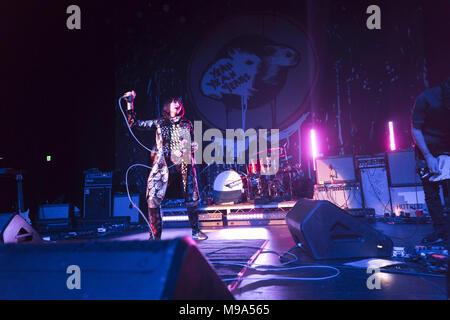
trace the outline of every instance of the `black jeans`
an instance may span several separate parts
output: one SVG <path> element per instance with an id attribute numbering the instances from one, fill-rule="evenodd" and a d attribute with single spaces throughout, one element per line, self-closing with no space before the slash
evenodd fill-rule
<path id="1" fill-rule="evenodd" d="M 440 185 L 443 185 L 446 189 L 446 182 L 431 182 L 426 179 L 422 179 L 423 190 L 424 190 L 426 204 L 430 215 L 432 219 L 435 231 L 448 237 L 450 231 L 450 227 L 449 218 L 443 211 L 443 206 L 441 201 L 440 192 Z M 417 162 L 417 168 L 423 168 L 427 167 L 426 161 L 419 159 Z"/>

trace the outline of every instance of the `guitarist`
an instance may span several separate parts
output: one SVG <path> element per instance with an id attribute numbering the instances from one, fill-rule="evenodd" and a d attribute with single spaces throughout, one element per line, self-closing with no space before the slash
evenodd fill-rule
<path id="1" fill-rule="evenodd" d="M 420 94 L 416 100 L 413 110 L 411 120 L 413 138 L 415 142 L 416 158 L 416 165 L 418 170 L 428 170 L 430 174 L 436 174 L 440 173 L 439 165 L 437 157 L 441 155 L 450 154 L 450 77 L 439 86 L 431 88 Z M 422 178 L 422 182 L 427 206 L 434 225 L 434 232 L 423 239 L 422 242 L 426 244 L 435 244 L 444 242 L 448 242 L 450 229 L 449 219 L 443 212 L 443 208 L 439 194 L 439 185 L 443 182 L 432 182 L 425 178 Z"/>

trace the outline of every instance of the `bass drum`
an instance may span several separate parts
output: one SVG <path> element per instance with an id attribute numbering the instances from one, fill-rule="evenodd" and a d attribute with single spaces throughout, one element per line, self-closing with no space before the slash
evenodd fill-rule
<path id="1" fill-rule="evenodd" d="M 228 171 L 221 172 L 215 179 L 213 187 L 213 196 L 215 204 L 234 203 L 239 203 L 242 198 L 242 194 L 244 193 L 244 179 L 246 179 L 234 170 L 226 170 Z"/>

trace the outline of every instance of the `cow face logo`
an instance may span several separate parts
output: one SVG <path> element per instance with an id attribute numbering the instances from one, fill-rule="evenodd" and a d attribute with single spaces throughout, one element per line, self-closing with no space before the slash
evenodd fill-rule
<path id="1" fill-rule="evenodd" d="M 285 84 L 288 70 L 297 65 L 300 60 L 300 53 L 286 45 L 275 43 L 267 38 L 256 35 L 239 37 L 226 44 L 203 73 L 200 87 L 203 95 L 222 102 L 232 108 L 240 108 L 239 102 L 242 97 L 246 98 L 249 108 L 255 108 L 274 99 Z"/>
<path id="2" fill-rule="evenodd" d="M 261 14 L 257 15 L 235 17 L 220 24 L 199 43 L 191 58 L 188 75 L 188 82 L 190 97 L 202 120 L 214 127 L 222 129 L 249 128 L 275 128 L 284 129 L 291 125 L 305 113 L 302 106 L 308 96 L 316 75 L 316 58 L 310 41 L 302 29 L 290 21 L 279 16 Z"/>
<path id="3" fill-rule="evenodd" d="M 220 100 L 224 98 L 224 95 L 251 96 L 254 91 L 253 86 L 255 76 L 258 70 L 261 59 L 257 56 L 252 54 L 242 52 L 240 49 L 231 49 L 228 54 L 228 57 L 217 60 L 206 72 L 202 78 L 201 90 L 203 94 L 213 99 Z"/>

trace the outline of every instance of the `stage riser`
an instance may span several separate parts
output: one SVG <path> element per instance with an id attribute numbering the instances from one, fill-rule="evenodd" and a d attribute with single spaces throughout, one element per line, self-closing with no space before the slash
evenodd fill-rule
<path id="1" fill-rule="evenodd" d="M 284 225 L 286 224 L 285 220 L 249 220 L 247 221 L 234 221 L 228 222 L 228 226 L 259 226 L 278 225 Z"/>
<path id="2" fill-rule="evenodd" d="M 286 224 L 285 220 L 243 220 L 241 221 L 229 221 L 225 226 L 223 222 L 200 222 L 199 224 L 201 228 L 220 228 L 224 227 L 247 226 L 259 226 L 280 225 L 284 225 Z M 184 221 L 182 222 L 174 222 L 164 222 L 163 224 L 164 228 L 190 228 L 189 223 Z"/>
<path id="3" fill-rule="evenodd" d="M 285 224 L 285 220 L 286 212 L 268 213 L 253 212 L 243 213 L 240 212 L 235 214 L 201 214 L 199 217 L 200 226 L 205 227 L 218 227 L 238 225 L 260 225 Z M 177 216 L 173 216 L 163 217 L 163 223 L 165 227 L 189 227 L 187 215 L 179 213 Z"/>
<path id="4" fill-rule="evenodd" d="M 214 205 L 199 207 L 199 219 L 201 227 L 222 227 L 242 225 L 248 226 L 258 224 L 262 225 L 285 224 L 284 220 L 287 213 L 297 202 L 291 201 L 279 202 L 281 203 L 255 204 L 247 203 L 223 205 Z M 182 207 L 168 208 L 162 208 L 163 223 L 165 227 L 189 227 L 186 209 Z M 261 223 L 255 221 L 262 221 Z"/>

